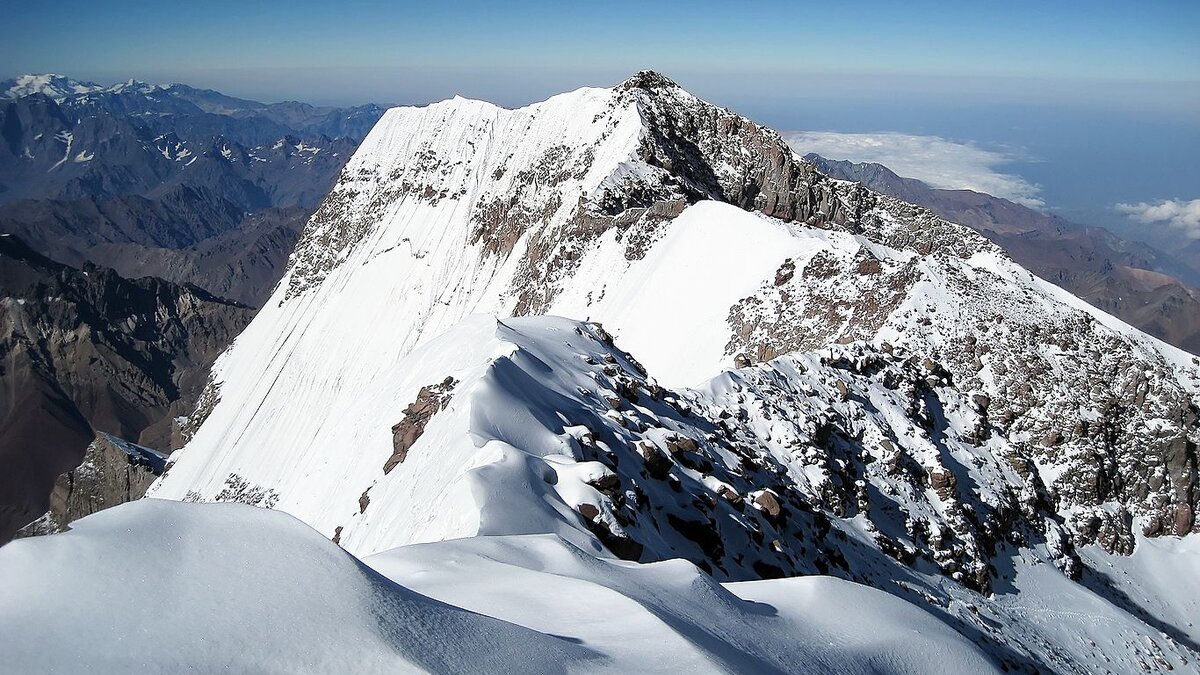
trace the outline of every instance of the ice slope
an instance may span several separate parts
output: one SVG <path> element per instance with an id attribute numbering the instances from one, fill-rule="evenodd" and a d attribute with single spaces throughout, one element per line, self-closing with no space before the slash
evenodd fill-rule
<path id="1" fill-rule="evenodd" d="M 600 237 L 578 265 L 571 286 L 551 304 L 550 313 L 601 321 L 619 340 L 623 348 L 638 356 L 662 384 L 669 386 L 696 386 L 734 363 L 727 347 L 733 332 L 727 321 L 730 307 L 756 291 L 789 258 L 810 256 L 819 250 L 852 241 L 852 237 L 813 229 L 792 229 L 788 224 L 715 201 L 694 203 L 675 218 L 661 240 L 652 245 L 642 260 L 624 260 L 624 246 L 614 230 Z"/>
<path id="2" fill-rule="evenodd" d="M 720 586 L 683 561 L 646 566 L 599 560 L 552 536 L 480 538 L 395 550 L 362 563 L 287 515 L 238 505 L 196 505 L 145 499 L 84 518 L 69 533 L 13 543 L 0 550 L 0 645 L 6 654 L 0 670 L 19 673 L 198 672 L 437 672 L 441 673 L 676 672 L 845 672 L 850 673 L 995 672 L 987 659 L 970 643 L 916 607 L 878 591 L 835 579 L 801 579 Z"/>

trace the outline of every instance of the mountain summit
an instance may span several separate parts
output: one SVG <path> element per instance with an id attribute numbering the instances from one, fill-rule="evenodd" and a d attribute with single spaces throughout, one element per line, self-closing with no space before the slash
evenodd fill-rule
<path id="1" fill-rule="evenodd" d="M 1195 663 L 1200 632 L 1183 618 L 1197 609 L 1198 595 L 1171 590 L 1160 578 L 1186 574 L 1195 527 L 1200 363 L 1028 273 L 989 240 L 918 207 L 823 175 L 794 154 L 778 133 L 694 96 L 648 70 L 611 89 L 585 88 L 514 110 L 466 99 L 388 110 L 367 137 L 307 226 L 270 301 L 220 361 L 187 429 L 194 434 L 151 490 L 152 496 L 189 501 L 238 501 L 286 511 L 360 557 L 412 544 L 488 535 L 520 558 L 545 537 L 595 560 L 663 561 L 682 557 L 720 582 L 823 573 L 874 586 L 924 607 L 1003 666 L 1058 669 L 1085 662 L 1132 670 L 1148 662 Z"/>

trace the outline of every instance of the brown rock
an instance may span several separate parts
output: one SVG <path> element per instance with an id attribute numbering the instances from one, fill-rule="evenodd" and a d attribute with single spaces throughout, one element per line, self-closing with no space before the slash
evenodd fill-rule
<path id="1" fill-rule="evenodd" d="M 678 455 L 684 452 L 694 452 L 698 450 L 698 445 L 696 441 L 689 437 L 681 435 L 674 435 L 667 438 L 666 441 L 668 452 L 672 455 Z"/>
<path id="2" fill-rule="evenodd" d="M 764 490 L 754 498 L 754 504 L 762 511 L 772 518 L 776 518 L 781 514 L 782 508 L 777 496 L 771 490 Z"/>
<path id="3" fill-rule="evenodd" d="M 795 270 L 795 264 L 792 258 L 787 258 L 776 273 L 774 283 L 775 286 L 782 286 L 793 278 Z"/>
<path id="4" fill-rule="evenodd" d="M 637 445 L 637 450 L 639 454 L 643 459 L 648 473 L 653 477 L 660 480 L 666 478 L 670 471 L 673 465 L 669 457 L 655 446 L 647 442 L 639 442 Z"/>
<path id="5" fill-rule="evenodd" d="M 942 500 L 950 500 L 954 495 L 957 482 L 956 476 L 950 470 L 940 469 L 936 469 L 929 472 L 929 477 L 931 486 Z"/>
<path id="6" fill-rule="evenodd" d="M 601 493 L 611 496 L 620 490 L 621 486 L 620 478 L 615 474 L 611 473 L 607 473 L 589 482 L 589 484 Z"/>
<path id="7" fill-rule="evenodd" d="M 599 508 L 589 503 L 585 503 L 576 506 L 576 511 L 588 522 L 594 522 L 600 514 Z"/>
<path id="8" fill-rule="evenodd" d="M 726 486 L 721 486 L 718 492 L 720 496 L 735 505 L 740 505 L 743 501 L 742 496 L 735 491 Z"/>
<path id="9" fill-rule="evenodd" d="M 394 451 L 385 463 L 383 470 L 385 475 L 405 460 L 407 453 L 423 433 L 426 426 L 433 416 L 448 405 L 452 390 L 457 383 L 450 376 L 438 384 L 422 387 L 415 401 L 404 410 L 404 419 L 391 427 Z"/>
<path id="10" fill-rule="evenodd" d="M 1182 504 L 1176 509 L 1174 521 L 1174 534 L 1181 537 L 1191 532 L 1194 522 L 1194 514 L 1192 508 L 1186 504 Z"/>

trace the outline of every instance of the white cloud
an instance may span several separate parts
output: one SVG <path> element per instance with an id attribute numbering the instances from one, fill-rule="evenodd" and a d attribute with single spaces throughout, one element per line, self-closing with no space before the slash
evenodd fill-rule
<path id="1" fill-rule="evenodd" d="M 1042 208 L 1046 205 L 1039 197 L 1040 187 L 1017 175 L 998 171 L 997 167 L 1022 158 L 1011 153 L 981 148 L 973 143 L 961 143 L 934 136 L 911 135 L 893 132 L 867 133 L 853 133 L 800 131 L 785 134 L 786 140 L 799 153 L 815 152 L 829 159 L 880 163 L 899 175 L 920 180 L 935 188 L 952 189 L 968 189 L 1001 197 L 1035 208 Z"/>
<path id="2" fill-rule="evenodd" d="M 1147 224 L 1164 223 L 1174 228 L 1181 230 L 1190 238 L 1200 239 L 1200 199 L 1195 199 L 1188 201 L 1173 199 L 1151 204 L 1143 202 L 1135 204 L 1120 203 L 1115 206 L 1117 210 L 1140 222 Z"/>

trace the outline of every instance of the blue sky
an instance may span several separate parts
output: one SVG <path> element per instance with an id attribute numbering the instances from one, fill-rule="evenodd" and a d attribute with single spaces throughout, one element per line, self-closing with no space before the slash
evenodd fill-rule
<path id="1" fill-rule="evenodd" d="M 810 2 L 537 2 L 303 2 L 211 0 L 203 3 L 56 0 L 52 3 L 10 3 L 0 30 L 0 72 L 57 72 L 104 80 L 135 75 L 148 79 L 205 79 L 212 85 L 263 98 L 374 100 L 442 97 L 449 90 L 502 89 L 514 103 L 537 98 L 569 81 L 603 83 L 646 66 L 720 86 L 722 82 L 767 82 L 833 75 L 902 76 L 919 86 L 939 91 L 943 79 L 1005 79 L 1009 82 L 1059 80 L 1154 84 L 1200 80 L 1200 2 L 1157 2 Z M 1047 87 L 1030 86 L 1027 96 L 1045 96 Z M 1070 90 L 1086 99 L 1085 85 Z"/>
<path id="2" fill-rule="evenodd" d="M 538 2 L 303 2 L 211 0 L 203 3 L 57 0 L 52 3 L 9 3 L 0 26 L 0 77 L 29 72 L 54 72 L 107 83 L 134 77 L 154 82 L 179 81 L 266 101 L 294 99 L 318 103 L 421 103 L 461 94 L 515 106 L 583 85 L 611 85 L 643 67 L 663 71 L 694 92 L 782 130 L 890 132 L 937 137 L 1000 152 L 1039 193 L 1034 198 L 1073 217 L 1119 228 L 1134 223 L 1113 204 L 1200 197 L 1200 12 L 1200 0 L 1166 1 L 846 2 Z"/>

